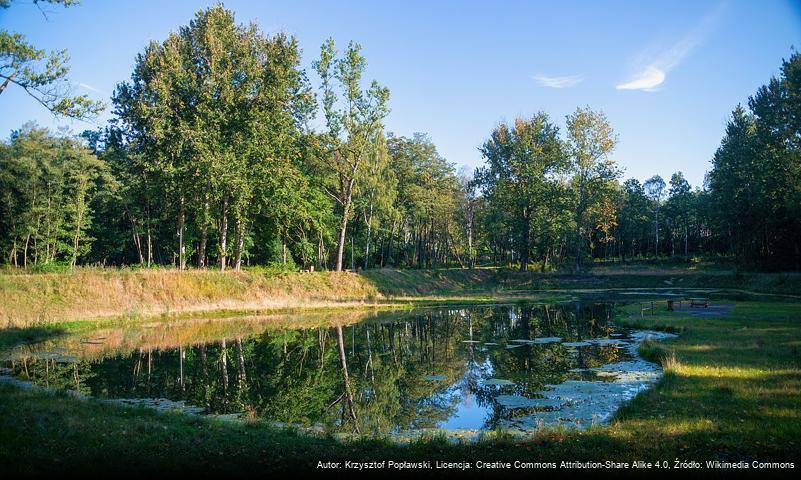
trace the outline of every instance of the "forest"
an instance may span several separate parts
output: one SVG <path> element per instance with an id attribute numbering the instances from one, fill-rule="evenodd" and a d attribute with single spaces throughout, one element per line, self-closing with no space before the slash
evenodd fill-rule
<path id="1" fill-rule="evenodd" d="M 152 41 L 136 57 L 130 79 L 118 84 L 111 98 L 112 120 L 106 125 L 74 136 L 56 133 L 26 122 L 0 145 L 0 263 L 27 270 L 45 271 L 82 265 L 157 268 L 237 270 L 258 266 L 289 270 L 354 270 L 386 267 L 430 269 L 505 266 L 520 269 L 583 271 L 595 262 L 653 258 L 683 261 L 700 256 L 723 259 L 754 270 L 801 270 L 801 54 L 793 51 L 774 77 L 733 110 L 703 185 L 691 186 L 680 171 L 665 180 L 657 175 L 644 181 L 626 179 L 613 157 L 619 139 L 605 113 L 585 105 L 566 115 L 561 129 L 557 118 L 567 112 L 539 112 L 494 127 L 480 148 L 485 163 L 474 171 L 456 168 L 454 159 L 445 159 L 424 132 L 405 136 L 386 130 L 384 123 L 391 110 L 390 88 L 367 78 L 367 61 L 355 41 L 340 49 L 330 39 L 320 47 L 310 72 L 302 69 L 299 40 L 283 34 L 265 35 L 256 24 L 238 24 L 232 12 L 219 5 L 205 9 L 162 41 Z M 96 108 L 77 98 L 71 105 L 50 105 L 74 117 Z"/>

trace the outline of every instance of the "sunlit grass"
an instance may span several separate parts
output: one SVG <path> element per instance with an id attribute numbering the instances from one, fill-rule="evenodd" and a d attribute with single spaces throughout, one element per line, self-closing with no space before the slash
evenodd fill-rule
<path id="1" fill-rule="evenodd" d="M 423 270 L 375 269 L 358 274 L 327 272 L 302 273 L 265 269 L 221 273 L 213 270 L 138 269 L 94 268 L 87 267 L 55 273 L 29 273 L 7 268 L 0 273 L 0 328 L 43 326 L 66 321 L 113 317 L 134 319 L 152 316 L 228 311 L 271 311 L 294 308 L 314 308 L 361 304 L 489 302 L 564 298 L 576 291 L 602 293 L 631 288 L 660 290 L 670 288 L 726 288 L 745 296 L 744 291 L 778 293 L 799 298 L 801 276 L 782 274 L 743 274 L 724 271 L 698 272 L 682 267 L 628 271 L 629 267 L 606 270 L 604 266 L 585 274 L 521 272 L 499 268 Z M 786 310 L 769 313 L 779 318 L 788 315 Z M 628 297 L 635 302 L 640 298 Z"/>
<path id="2" fill-rule="evenodd" d="M 677 332 L 679 337 L 662 342 L 643 342 L 640 351 L 645 357 L 662 365 L 666 373 L 655 387 L 643 393 L 621 409 L 610 425 L 596 426 L 582 432 L 546 429 L 525 440 L 501 431 L 487 433 L 480 442 L 453 443 L 436 434 L 400 446 L 389 439 L 338 439 L 276 429 L 256 419 L 240 424 L 77 401 L 63 395 L 48 395 L 0 384 L 0 418 L 0 464 L 34 472 L 89 465 L 98 470 L 137 468 L 158 471 L 183 470 L 240 472 L 255 465 L 278 470 L 313 469 L 317 461 L 366 460 L 392 458 L 398 460 L 511 460 L 648 459 L 796 460 L 801 454 L 801 303 L 719 300 L 735 305 L 725 316 L 704 318 L 685 311 L 667 312 L 662 303 L 656 314 L 641 316 L 637 302 L 619 309 L 619 322 L 638 328 L 655 328 Z M 235 321 L 221 327 L 199 323 L 176 335 L 228 335 L 238 328 Z M 85 328 L 87 323 L 76 322 L 59 325 L 69 333 Z M 430 302 L 445 301 L 433 294 L 425 296 Z M 492 301 L 494 296 L 475 294 L 476 298 Z M 39 334 L 47 334 L 49 327 L 39 327 Z M 461 299 L 456 295 L 446 297 L 455 302 Z"/>

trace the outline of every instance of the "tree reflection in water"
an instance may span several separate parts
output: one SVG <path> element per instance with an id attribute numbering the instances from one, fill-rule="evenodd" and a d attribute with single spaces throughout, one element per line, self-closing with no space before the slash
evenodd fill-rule
<path id="1" fill-rule="evenodd" d="M 102 354 L 91 354 L 91 342 L 66 339 L 24 349 L 7 362 L 15 374 L 49 387 L 69 389 L 101 398 L 167 398 L 206 408 L 207 413 L 222 414 L 244 412 L 276 422 L 321 427 L 334 431 L 388 433 L 424 428 L 491 428 L 514 412 L 499 406 L 495 399 L 499 394 L 534 397 L 548 384 L 559 383 L 576 375 L 571 369 L 595 367 L 622 359 L 623 351 L 610 344 L 571 349 L 559 343 L 529 344 L 524 341 L 557 336 L 569 342 L 607 336 L 612 333 L 610 304 L 554 304 L 432 309 L 427 311 L 383 313 L 362 322 L 312 328 L 264 328 L 260 331 L 224 333 L 218 339 L 202 338 L 195 340 L 181 330 L 180 343 L 171 345 L 166 331 L 154 343 L 152 331 L 135 346 L 121 341 L 117 350 L 106 344 Z M 128 332 L 104 332 L 105 338 L 139 337 Z M 489 378 L 508 380 L 488 383 Z"/>

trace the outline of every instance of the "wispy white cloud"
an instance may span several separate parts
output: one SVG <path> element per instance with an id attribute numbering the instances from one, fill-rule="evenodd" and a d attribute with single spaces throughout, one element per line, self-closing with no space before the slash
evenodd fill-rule
<path id="1" fill-rule="evenodd" d="M 106 94 L 107 93 L 91 85 L 84 83 L 80 82 L 79 84 L 78 82 L 78 86 L 82 88 L 93 92 L 102 94 Z"/>
<path id="2" fill-rule="evenodd" d="M 650 65 L 630 80 L 624 83 L 617 85 L 615 89 L 622 90 L 633 90 L 656 91 L 658 86 L 664 82 L 666 77 L 666 72 L 654 65 Z"/>
<path id="3" fill-rule="evenodd" d="M 669 48 L 656 54 L 641 54 L 634 74 L 625 81 L 616 85 L 616 90 L 639 90 L 651 92 L 659 91 L 659 86 L 665 82 L 668 73 L 680 65 L 687 56 L 700 44 L 720 15 L 722 8 L 723 3 L 703 18 L 697 26 Z"/>
<path id="4" fill-rule="evenodd" d="M 536 74 L 533 78 L 540 86 L 552 88 L 566 88 L 574 86 L 582 82 L 583 79 L 579 75 L 559 76 L 548 76 L 540 74 Z"/>

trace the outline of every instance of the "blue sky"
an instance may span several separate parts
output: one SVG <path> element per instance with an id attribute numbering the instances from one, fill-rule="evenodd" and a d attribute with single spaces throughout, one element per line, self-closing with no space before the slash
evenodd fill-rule
<path id="1" fill-rule="evenodd" d="M 565 116 L 581 105 L 603 110 L 619 135 L 619 145 L 613 156 L 625 170 L 625 176 L 643 180 L 656 173 L 666 178 L 680 169 L 695 187 L 702 182 L 731 110 L 779 71 L 782 58 L 790 57 L 791 47 L 801 48 L 801 5 L 789 0 L 652 2 L 641 1 L 563 2 L 483 1 L 310 2 L 273 0 L 269 1 L 226 1 L 225 6 L 235 11 L 239 22 L 256 21 L 265 33 L 285 32 L 297 36 L 304 53 L 304 67 L 309 68 L 325 38 L 332 36 L 341 47 L 352 39 L 362 43 L 368 63 L 367 79 L 374 78 L 391 89 L 387 129 L 403 136 L 418 131 L 429 133 L 441 153 L 452 162 L 473 168 L 481 163 L 479 148 L 497 123 L 544 110 L 561 126 Z M 66 9 L 48 6 L 46 18 L 30 0 L 16 0 L 10 9 L 0 10 L 0 28 L 21 32 L 38 47 L 70 50 L 74 90 L 106 101 L 118 82 L 129 79 L 134 59 L 150 39 L 163 40 L 170 31 L 187 23 L 198 9 L 217 2 L 172 0 L 150 1 L 83 0 L 81 5 Z M 0 137 L 4 137 L 30 119 L 50 128 L 65 126 L 76 132 L 95 126 L 56 119 L 17 88 L 11 87 L 0 96 Z"/>

